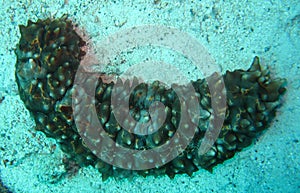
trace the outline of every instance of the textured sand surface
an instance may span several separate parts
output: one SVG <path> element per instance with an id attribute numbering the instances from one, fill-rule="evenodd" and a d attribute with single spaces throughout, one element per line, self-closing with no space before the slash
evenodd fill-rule
<path id="1" fill-rule="evenodd" d="M 0 33 L 2 42 L 0 48 L 0 98 L 4 98 L 0 104 L 0 176 L 3 183 L 13 192 L 118 192 L 295 192 L 300 189 L 300 158 L 299 154 L 300 126 L 300 88 L 300 4 L 297 0 L 271 1 L 214 1 L 163 1 L 105 1 L 97 3 L 92 1 L 29 1 L 21 0 L 8 3 L 1 0 L 0 13 Z M 34 130 L 34 124 L 18 95 L 14 74 L 16 57 L 14 53 L 14 49 L 20 37 L 18 25 L 25 25 L 28 19 L 35 20 L 39 18 L 58 17 L 66 13 L 88 34 L 91 42 L 95 45 L 107 36 L 125 28 L 146 24 L 170 25 L 188 33 L 197 39 L 211 54 L 222 70 L 247 69 L 250 65 L 254 56 L 257 55 L 263 59 L 264 63 L 270 65 L 272 73 L 277 76 L 288 78 L 288 90 L 283 105 L 271 127 L 258 139 L 254 145 L 235 155 L 235 157 L 216 167 L 212 174 L 204 170 L 200 170 L 191 177 L 184 175 L 178 175 L 172 180 L 166 176 L 155 178 L 151 176 L 145 178 L 136 176 L 132 179 L 117 179 L 111 178 L 102 183 L 100 174 L 93 167 L 81 168 L 76 175 L 68 175 L 62 164 L 63 154 L 57 146 L 55 149 L 55 141 Z M 176 60 L 179 69 L 191 77 L 197 77 L 192 66 L 186 65 L 184 57 L 167 50 L 152 48 L 140 53 L 125 54 L 116 59 L 115 63 L 109 65 L 106 70 L 117 72 L 122 72 L 145 56 L 172 63 Z M 121 60 L 128 61 L 121 65 Z"/>

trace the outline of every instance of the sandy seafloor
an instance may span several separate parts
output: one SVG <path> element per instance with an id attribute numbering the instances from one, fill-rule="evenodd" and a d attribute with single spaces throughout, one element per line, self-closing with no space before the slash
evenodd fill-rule
<path id="1" fill-rule="evenodd" d="M 51 192 L 72 193 L 83 192 L 213 192 L 300 192 L 300 187 L 300 120 L 300 2 L 296 0 L 250 0 L 186 1 L 148 1 L 144 0 L 130 1 L 86 1 L 82 0 L 48 1 L 44 0 L 38 1 L 29 0 L 7 1 L 2 0 L 0 7 L 0 34 L 1 38 L 0 55 L 0 97 L 4 98 L 0 105 L 0 174 L 2 182 L 11 192 L 46 193 Z M 233 158 L 214 168 L 213 173 L 201 169 L 190 177 L 183 175 L 176 175 L 175 179 L 170 179 L 166 176 L 158 177 L 135 177 L 131 179 L 117 179 L 111 178 L 102 183 L 101 174 L 91 167 L 81 168 L 77 175 L 62 177 L 66 172 L 61 162 L 63 155 L 59 148 L 53 149 L 56 140 L 47 138 L 42 133 L 34 131 L 34 123 L 19 97 L 14 74 L 16 57 L 14 53 L 14 49 L 20 37 L 18 25 L 25 24 L 30 19 L 35 21 L 39 18 L 58 17 L 67 12 L 71 19 L 88 33 L 92 41 L 96 42 L 113 33 L 124 28 L 146 24 L 154 24 L 169 25 L 188 33 L 199 41 L 211 54 L 218 65 L 222 66 L 222 70 L 247 69 L 256 55 L 263 59 L 264 63 L 269 65 L 274 76 L 288 78 L 288 89 L 283 105 L 279 110 L 272 125 L 252 146 L 237 154 Z M 194 71 L 187 66 L 181 65 L 181 70 L 195 75 Z M 167 59 L 156 52 L 150 50 L 151 58 L 159 57 Z M 123 67 L 116 64 L 114 68 L 122 71 Z M 129 56 L 133 61 L 137 60 L 137 56 Z"/>

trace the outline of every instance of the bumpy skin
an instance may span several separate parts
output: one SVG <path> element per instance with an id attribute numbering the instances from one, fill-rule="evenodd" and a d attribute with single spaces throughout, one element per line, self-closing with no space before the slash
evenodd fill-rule
<path id="1" fill-rule="evenodd" d="M 201 109 L 199 122 L 197 126 L 197 130 L 192 140 L 184 151 L 178 157 L 162 166 L 148 170 L 132 171 L 116 168 L 98 158 L 82 141 L 73 119 L 72 100 L 73 84 L 76 71 L 82 58 L 85 54 L 82 47 L 86 44 L 74 30 L 73 24 L 65 17 L 58 19 L 39 20 L 35 22 L 28 21 L 27 26 L 20 26 L 21 38 L 16 50 L 17 59 L 16 68 L 16 79 L 21 99 L 35 120 L 37 130 L 42 131 L 48 136 L 56 139 L 63 151 L 69 155 L 70 159 L 76 160 L 81 166 L 92 165 L 100 171 L 104 180 L 111 176 L 128 174 L 135 172 L 141 175 L 157 175 L 166 174 L 172 178 L 179 173 L 186 173 L 190 176 L 201 167 L 210 170 L 216 165 L 234 156 L 235 153 L 250 145 L 260 132 L 267 128 L 275 116 L 276 109 L 280 106 L 280 99 L 285 90 L 285 79 L 272 79 L 268 70 L 263 68 L 259 63 L 259 59 L 255 57 L 251 67 L 247 71 L 241 70 L 236 70 L 232 72 L 227 71 L 223 77 L 227 94 L 227 108 L 225 114 L 225 120 L 220 133 L 212 147 L 203 155 L 198 154 L 200 144 L 203 140 L 209 121 L 212 117 L 211 96 L 207 82 L 200 79 L 191 83 L 196 91 Z M 149 105 L 154 101 L 161 101 L 166 107 L 167 116 L 163 126 L 155 133 L 143 136 L 130 133 L 118 124 L 111 109 L 111 94 L 114 83 L 103 83 L 99 78 L 95 93 L 95 104 L 100 122 L 107 133 L 116 143 L 131 149 L 142 150 L 153 148 L 165 143 L 176 133 L 181 115 L 180 101 L 173 89 L 165 87 L 157 82 L 150 84 L 140 83 L 133 91 L 129 101 L 130 113 L 136 121 L 141 121 L 143 117 L 149 116 Z M 119 83 L 123 85 L 125 91 L 130 85 L 128 81 L 123 82 L 119 80 Z M 218 90 L 217 80 L 214 86 Z M 214 79 L 213 75 L 209 78 Z"/>

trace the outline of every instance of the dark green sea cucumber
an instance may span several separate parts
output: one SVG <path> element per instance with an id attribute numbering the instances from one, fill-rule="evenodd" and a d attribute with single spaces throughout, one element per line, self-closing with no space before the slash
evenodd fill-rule
<path id="1" fill-rule="evenodd" d="M 161 175 L 166 174 L 172 178 L 177 174 L 184 173 L 191 175 L 200 168 L 211 170 L 214 166 L 234 156 L 235 153 L 250 145 L 257 136 L 270 125 L 276 114 L 276 110 L 281 104 L 281 99 L 286 90 L 285 86 L 286 80 L 281 78 L 273 79 L 270 75 L 270 71 L 260 65 L 258 57 L 255 57 L 251 66 L 248 70 L 236 70 L 232 72 L 228 71 L 222 76 L 225 84 L 227 108 L 225 114 L 225 120 L 220 133 L 214 145 L 203 155 L 198 154 L 199 146 L 208 127 L 208 122 L 212 117 L 211 96 L 206 79 L 193 81 L 192 84 L 197 94 L 201 110 L 196 132 L 193 138 L 184 151 L 173 160 L 161 166 L 146 170 L 131 171 L 114 167 L 100 159 L 84 144 L 74 121 L 72 105 L 72 98 L 75 74 L 85 53 L 82 48 L 87 43 L 74 31 L 74 24 L 64 16 L 62 18 L 41 20 L 35 22 L 29 21 L 26 26 L 20 25 L 21 38 L 15 52 L 17 56 L 16 69 L 16 79 L 20 96 L 26 107 L 30 112 L 35 121 L 37 130 L 43 132 L 49 137 L 55 138 L 64 152 L 72 159 L 82 166 L 91 165 L 100 171 L 104 180 L 111 176 L 125 174 L 137 173 L 144 176 L 149 175 Z M 130 112 L 136 121 L 141 121 L 140 114 L 148 110 L 150 104 L 154 99 L 166 105 L 167 116 L 163 126 L 154 133 L 142 136 L 131 133 L 121 127 L 116 121 L 114 115 L 111 111 L 111 103 L 110 98 L 112 89 L 115 83 L 105 83 L 98 79 L 95 94 L 95 104 L 99 120 L 109 137 L 122 146 L 137 150 L 147 150 L 164 144 L 174 136 L 178 128 L 181 112 L 179 99 L 174 90 L 165 87 L 156 81 L 150 84 L 141 83 L 133 91 L 129 101 Z M 123 87 L 129 89 L 130 85 L 127 81 L 123 82 L 119 80 Z"/>

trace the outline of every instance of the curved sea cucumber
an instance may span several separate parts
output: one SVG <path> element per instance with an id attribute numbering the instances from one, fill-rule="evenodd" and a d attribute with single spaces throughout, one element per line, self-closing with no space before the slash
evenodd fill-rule
<path id="1" fill-rule="evenodd" d="M 36 129 L 43 132 L 49 137 L 55 138 L 60 145 L 61 149 L 82 166 L 92 165 L 100 171 L 104 180 L 110 176 L 134 172 L 111 166 L 96 156 L 97 152 L 90 150 L 83 141 L 75 124 L 72 106 L 72 98 L 75 74 L 85 54 L 82 48 L 87 43 L 74 31 L 74 24 L 64 16 L 62 18 L 41 20 L 36 22 L 28 21 L 27 26 L 20 25 L 21 38 L 15 52 L 17 56 L 16 69 L 16 79 L 20 96 L 26 107 L 30 112 L 36 123 Z M 197 123 L 190 117 L 186 117 L 186 120 L 196 125 L 195 135 L 181 154 L 171 161 L 161 166 L 150 169 L 134 171 L 141 175 L 157 175 L 166 174 L 173 179 L 175 174 L 186 173 L 190 176 L 200 168 L 211 170 L 214 166 L 234 156 L 235 153 L 252 144 L 253 139 L 269 126 L 276 114 L 276 110 L 281 104 L 281 98 L 285 92 L 285 79 L 278 78 L 274 79 L 270 76 L 270 72 L 260 65 L 258 57 L 255 57 L 251 66 L 248 70 L 236 70 L 232 72 L 228 71 L 222 76 L 225 84 L 227 108 L 225 112 L 225 119 L 220 133 L 216 141 L 210 149 L 202 154 L 198 153 L 200 144 L 203 140 L 213 113 L 211 101 L 211 95 L 206 80 L 202 79 L 191 82 L 195 90 L 201 111 Z M 146 135 L 139 135 L 128 132 L 117 122 L 113 113 L 110 99 L 115 82 L 105 83 L 99 77 L 95 92 L 95 105 L 100 123 L 110 138 L 118 144 L 127 148 L 138 150 L 145 150 L 157 147 L 169 141 L 176 133 L 183 110 L 180 105 L 180 100 L 173 88 L 168 88 L 156 81 L 150 84 L 136 82 L 136 86 L 130 96 L 129 103 L 131 116 L 137 121 L 142 121 L 142 117 L 149 117 L 149 107 L 152 102 L 159 101 L 165 105 L 166 117 L 165 122 L 156 132 Z M 130 91 L 131 86 L 128 81 L 119 81 L 117 82 L 123 86 L 119 93 Z M 185 86 L 173 85 L 184 91 Z M 215 83 L 215 87 L 221 86 Z M 129 165 L 125 162 L 120 164 Z M 209 78 L 214 79 L 213 75 Z"/>

